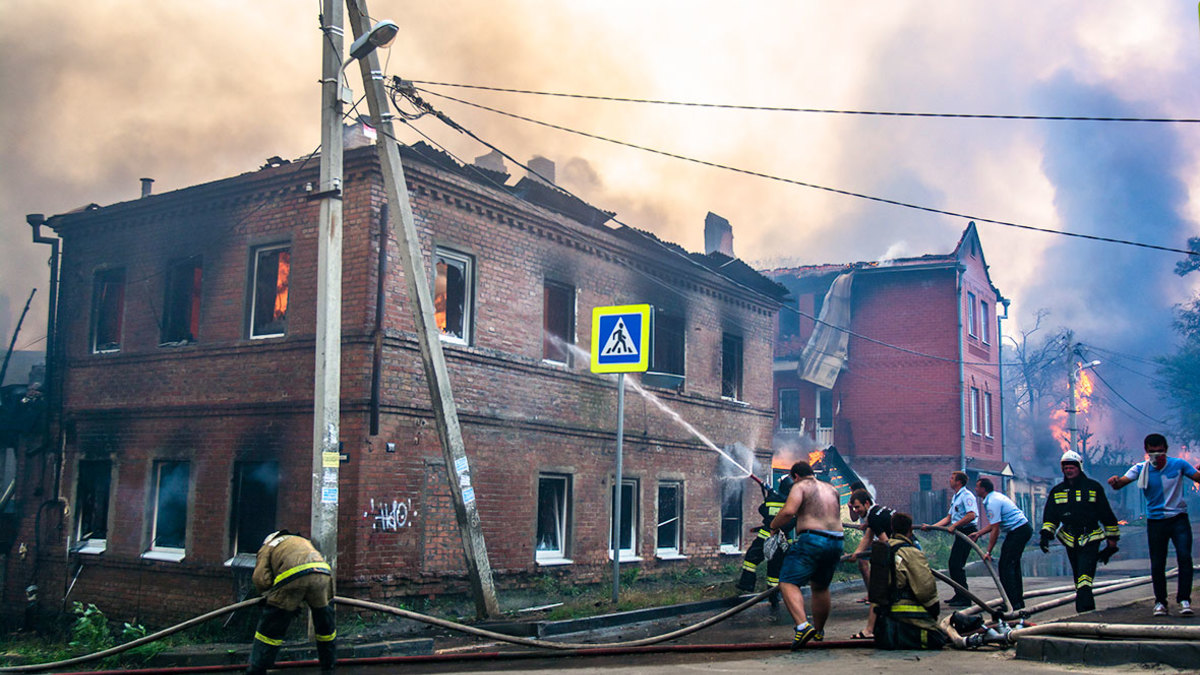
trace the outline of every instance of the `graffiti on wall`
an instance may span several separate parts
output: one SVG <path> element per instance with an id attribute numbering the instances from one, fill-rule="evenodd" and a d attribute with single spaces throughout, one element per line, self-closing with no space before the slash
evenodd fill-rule
<path id="1" fill-rule="evenodd" d="M 372 529 L 387 532 L 397 531 L 401 528 L 412 526 L 412 519 L 414 515 L 411 498 L 404 500 L 382 500 L 377 503 L 372 497 L 369 510 L 363 513 L 364 519 L 370 520 Z"/>

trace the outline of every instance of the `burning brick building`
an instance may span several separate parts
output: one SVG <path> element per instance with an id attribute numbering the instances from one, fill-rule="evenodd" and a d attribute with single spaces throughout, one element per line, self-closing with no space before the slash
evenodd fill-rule
<path id="1" fill-rule="evenodd" d="M 763 273 L 790 289 L 791 297 L 780 314 L 775 363 L 777 422 L 774 443 L 778 455 L 791 456 L 834 445 L 854 470 L 876 486 L 881 503 L 912 511 L 919 519 L 944 516 L 944 490 L 950 471 L 964 469 L 974 478 L 987 475 L 999 480 L 1006 468 L 1000 419 L 999 321 L 1008 304 L 991 282 L 974 223 L 969 224 L 951 253 L 868 263 L 832 264 L 769 270 Z"/>
<path id="2" fill-rule="evenodd" d="M 3 600 L 9 613 L 24 603 L 26 584 L 36 582 L 44 608 L 60 607 L 64 593 L 121 617 L 172 618 L 229 603 L 232 569 L 251 561 L 265 533 L 281 528 L 308 532 L 312 489 L 313 387 L 318 205 L 305 192 L 317 179 L 315 164 L 274 160 L 256 172 L 104 207 L 91 206 L 45 220 L 62 242 L 55 418 L 59 441 L 47 444 L 20 487 L 21 533 L 28 555 L 8 557 Z M 671 388 L 644 386 L 718 446 L 743 448 L 743 460 L 768 457 L 774 413 L 770 374 L 776 314 L 786 290 L 739 262 L 686 251 L 629 227 L 535 179 L 512 181 L 501 170 L 462 165 L 425 146 L 403 147 L 407 183 L 426 261 L 489 554 L 500 592 L 543 574 L 568 575 L 573 582 L 604 578 L 610 567 L 616 404 L 615 379 L 591 374 L 584 356 L 593 307 L 641 302 L 655 306 L 652 370 L 673 375 Z M 375 148 L 363 146 L 346 151 L 344 227 L 338 588 L 340 594 L 378 598 L 466 589 L 462 550 L 393 236 L 384 227 L 385 192 Z M 720 457 L 650 402 L 630 393 L 626 406 L 622 523 L 616 537 L 623 558 L 647 571 L 673 565 L 710 565 L 738 552 L 755 503 L 743 478 L 722 479 Z"/>

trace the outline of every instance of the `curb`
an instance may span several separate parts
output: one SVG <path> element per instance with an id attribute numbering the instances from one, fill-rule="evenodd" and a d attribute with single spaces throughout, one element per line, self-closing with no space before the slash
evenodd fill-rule
<path id="1" fill-rule="evenodd" d="M 1175 640 L 1154 640 L 1122 641 L 1044 636 L 1031 636 L 1018 639 L 1016 646 L 1016 658 L 1020 659 L 1053 663 L 1095 666 L 1122 664 L 1163 664 L 1182 669 L 1193 669 L 1200 661 L 1200 643 Z"/>

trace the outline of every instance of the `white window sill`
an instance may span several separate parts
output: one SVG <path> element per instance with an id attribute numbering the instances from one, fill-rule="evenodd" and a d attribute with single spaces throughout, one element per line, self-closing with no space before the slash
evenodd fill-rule
<path id="1" fill-rule="evenodd" d="M 141 558 L 147 560 L 154 560 L 168 562 L 180 562 L 187 556 L 185 551 L 152 550 L 142 554 Z"/>
<path id="2" fill-rule="evenodd" d="M 720 548 L 720 553 L 726 555 L 742 555 L 743 551 L 739 547 L 727 544 L 723 544 Z"/>
<path id="3" fill-rule="evenodd" d="M 106 540 L 85 540 L 72 552 L 84 555 L 98 555 L 106 552 Z"/>
<path id="4" fill-rule="evenodd" d="M 631 552 L 627 551 L 621 551 L 619 562 L 639 562 L 643 560 L 640 556 L 635 555 Z M 612 554 L 610 550 L 608 554 L 608 559 L 612 561 Z"/>
<path id="5" fill-rule="evenodd" d="M 729 403 L 744 407 L 749 407 L 749 403 L 733 397 L 721 396 L 722 400 Z"/>
<path id="6" fill-rule="evenodd" d="M 543 567 L 569 565 L 573 564 L 573 560 L 566 558 L 559 557 L 553 558 L 539 558 L 535 561 L 538 566 Z"/>
<path id="7" fill-rule="evenodd" d="M 277 339 L 286 337 L 286 333 L 277 333 L 273 334 L 251 335 L 249 337 L 250 340 L 262 340 Z"/>
<path id="8" fill-rule="evenodd" d="M 656 558 L 659 560 L 685 560 L 689 557 L 682 554 L 677 551 L 671 550 L 656 551 Z"/>

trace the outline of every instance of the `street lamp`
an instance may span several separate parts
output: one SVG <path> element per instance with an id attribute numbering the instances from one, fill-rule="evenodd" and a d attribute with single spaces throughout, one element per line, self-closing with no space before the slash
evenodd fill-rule
<path id="1" fill-rule="evenodd" d="M 378 22 L 367 32 L 354 41 L 350 48 L 347 62 L 363 58 L 377 48 L 387 47 L 393 42 L 399 31 L 398 25 L 390 20 L 383 20 Z"/>
<path id="2" fill-rule="evenodd" d="M 1094 360 L 1088 363 L 1076 365 L 1069 373 L 1069 380 L 1070 406 L 1067 411 L 1069 414 L 1070 450 L 1078 453 L 1078 432 L 1076 424 L 1076 383 L 1080 375 L 1084 369 L 1093 368 L 1101 364 L 1100 360 Z"/>

